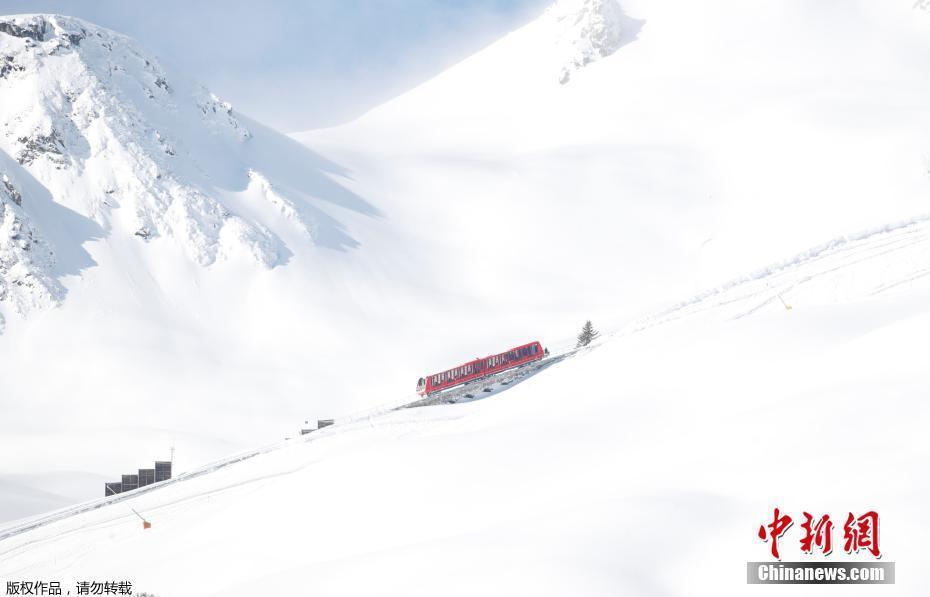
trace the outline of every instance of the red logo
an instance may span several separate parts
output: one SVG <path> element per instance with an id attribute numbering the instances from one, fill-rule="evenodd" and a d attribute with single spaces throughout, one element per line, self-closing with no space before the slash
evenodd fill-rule
<path id="1" fill-rule="evenodd" d="M 876 558 L 881 558 L 879 543 L 879 514 L 873 510 L 857 517 L 850 512 L 843 527 L 844 551 L 848 554 L 853 554 L 865 549 Z M 803 532 L 800 542 L 801 551 L 806 554 L 813 554 L 815 549 L 825 556 L 833 552 L 833 534 L 834 524 L 829 514 L 824 514 L 818 518 L 805 511 L 802 513 L 804 520 L 800 526 Z M 757 535 L 763 542 L 770 542 L 771 554 L 776 559 L 781 559 L 779 552 L 779 541 L 791 527 L 794 521 L 790 515 L 781 513 L 776 506 L 771 522 L 759 526 Z"/>

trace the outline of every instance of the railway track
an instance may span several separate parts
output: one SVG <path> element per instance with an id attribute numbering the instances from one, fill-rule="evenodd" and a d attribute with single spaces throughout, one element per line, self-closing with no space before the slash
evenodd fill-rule
<path id="1" fill-rule="evenodd" d="M 441 392 L 413 402 L 384 405 L 363 413 L 337 418 L 334 425 L 315 431 L 311 437 L 297 437 L 295 441 L 309 441 L 324 434 L 341 433 L 346 426 L 389 412 L 425 406 L 466 402 L 491 396 L 507 389 L 558 362 L 575 354 L 578 350 L 572 350 L 527 364 Z M 288 440 L 242 452 L 183 473 L 173 478 L 127 492 L 86 502 L 13 523 L 0 529 L 0 542 L 10 538 L 59 521 L 121 502 L 131 500 L 152 491 L 194 479 L 224 468 L 285 447 L 293 440 Z"/>

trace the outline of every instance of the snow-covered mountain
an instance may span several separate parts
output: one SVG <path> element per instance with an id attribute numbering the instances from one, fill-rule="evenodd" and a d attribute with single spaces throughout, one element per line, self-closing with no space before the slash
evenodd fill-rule
<path id="1" fill-rule="evenodd" d="M 77 19 L 63 16 L 31 15 L 0 19 L 3 103 L 0 107 L 0 141 L 4 232 L 0 257 L 0 296 L 18 312 L 58 301 L 64 296 L 54 255 L 81 250 L 45 233 L 37 204 L 50 200 L 89 220 L 87 227 L 99 227 L 99 236 L 127 238 L 141 244 L 167 239 L 199 266 L 241 256 L 267 268 L 286 262 L 290 251 L 281 236 L 281 224 L 268 221 L 274 215 L 321 246 L 352 247 L 357 244 L 318 205 L 329 200 L 351 209 L 371 209 L 366 204 L 314 172 L 313 157 L 283 137 L 243 117 L 207 89 L 165 69 L 131 39 Z M 301 156 L 306 162 L 291 170 L 282 169 L 282 155 L 285 162 Z M 33 196 L 26 190 L 37 183 L 45 188 L 45 196 Z"/>
<path id="2" fill-rule="evenodd" d="M 389 192 L 414 202 L 446 239 L 457 225 L 469 230 L 500 226 L 518 237 L 517 246 L 558 247 L 554 262 L 541 277 L 555 273 L 589 300 L 592 316 L 607 317 L 619 307 L 631 315 L 646 308 L 656 294 L 688 294 L 830 237 L 927 212 L 928 96 L 927 16 L 908 2 L 860 2 L 841 11 L 799 0 L 757 7 L 735 1 L 629 0 L 621 3 L 562 0 L 532 22 L 420 86 L 340 128 L 303 133 L 299 138 L 357 172 L 355 188 L 367 195 Z M 559 82 L 569 48 L 596 48 L 585 55 L 566 83 Z M 477 251 L 482 261 L 494 258 L 499 246 L 482 236 Z M 518 252 L 512 267 L 532 260 L 532 251 Z M 599 45 L 609 29 L 620 44 Z M 449 216 L 448 203 L 470 207 Z M 542 279 L 537 287 L 550 289 L 549 279 Z M 494 224 L 484 214 L 495 212 Z"/>
<path id="3" fill-rule="evenodd" d="M 22 455 L 0 463 L 0 481 L 16 498 L 41 489 L 27 473 L 68 471 L 110 476 L 162 457 L 175 445 L 180 469 L 291 433 L 303 419 L 333 416 L 410 396 L 417 376 L 536 337 L 548 345 L 570 338 L 586 318 L 607 329 L 841 235 L 926 213 L 930 50 L 925 21 L 909 3 L 865 2 L 839 10 L 799 0 L 761 6 L 726 0 L 559 1 L 537 20 L 348 126 L 286 138 L 241 115 L 119 35 L 62 16 L 4 18 L 2 97 L 2 167 L 12 187 L 0 189 L 9 241 L 1 241 L 7 329 L 0 337 L 0 406 L 7 429 L 0 437 L 0 451 Z M 489 422 L 496 447 L 511 446 L 528 408 L 548 411 L 526 425 L 537 454 L 545 454 L 567 396 L 581 396 L 585 405 L 573 424 L 584 435 L 586 420 L 611 421 L 631 415 L 616 404 L 650 402 L 649 380 L 673 378 L 693 343 L 658 338 L 635 364 L 635 347 L 622 345 L 596 366 L 568 370 L 552 390 L 526 384 L 511 427 Z M 824 291 L 813 305 L 795 304 L 791 315 L 806 314 L 799 339 L 846 298 Z M 895 282 L 888 309 L 921 295 L 890 266 L 895 276 L 874 275 L 874 286 Z M 630 369 L 644 372 L 628 389 L 603 398 L 600 388 Z M 598 450 L 619 459 L 620 444 L 597 433 L 577 454 Z M 668 393 L 691 397 L 690 379 L 713 398 L 710 378 L 697 374 Z M 435 467 L 462 453 L 446 438 L 437 441 Z M 658 366 L 665 346 L 678 346 L 671 372 Z M 711 363 L 739 356 L 699 346 Z M 739 341 L 752 345 L 753 319 L 747 319 Z M 528 456 L 522 465 L 541 472 L 546 464 Z M 89 496 L 99 492 L 98 477 L 88 477 Z M 662 433 L 656 417 L 641 432 Z M 354 473 L 333 472 L 333 486 Z M 855 285 L 854 301 L 872 301 Z M 727 323 L 705 333 L 727 336 Z M 418 455 L 416 442 L 398 448 Z M 674 397 L 661 408 L 683 407 Z M 768 295 L 765 308 L 782 308 Z"/>

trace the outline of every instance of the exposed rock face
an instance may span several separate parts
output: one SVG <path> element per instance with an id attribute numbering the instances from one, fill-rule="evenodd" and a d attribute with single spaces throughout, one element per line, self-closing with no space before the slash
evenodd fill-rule
<path id="1" fill-rule="evenodd" d="M 44 41 L 47 28 L 47 23 L 44 19 L 38 18 L 33 18 L 19 22 L 10 20 L 0 21 L 0 32 L 4 33 L 13 37 L 26 38 L 36 41 Z"/>
<path id="2" fill-rule="evenodd" d="M 0 301 L 11 305 L 16 312 L 25 313 L 32 309 L 48 306 L 61 298 L 63 289 L 53 276 L 51 270 L 54 264 L 54 252 L 22 209 L 24 197 L 7 173 L 0 171 Z M 3 321 L 0 315 L 0 330 Z"/>

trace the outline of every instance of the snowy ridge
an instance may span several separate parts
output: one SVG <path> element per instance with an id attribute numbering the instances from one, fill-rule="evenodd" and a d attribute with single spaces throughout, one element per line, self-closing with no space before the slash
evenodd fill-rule
<path id="1" fill-rule="evenodd" d="M 55 15 L 0 16 L 0 87 L 5 101 L 0 106 L 0 150 L 49 191 L 55 202 L 89 218 L 107 234 L 145 244 L 168 238 L 194 263 L 204 266 L 241 256 L 268 269 L 282 264 L 290 253 L 281 237 L 288 231 L 272 229 L 261 206 L 251 205 L 247 187 L 255 176 L 262 176 L 266 189 L 282 175 L 290 192 L 286 201 L 276 194 L 279 210 L 285 202 L 286 217 L 313 242 L 323 238 L 334 245 L 351 247 L 356 245 L 330 215 L 307 204 L 322 195 L 340 195 L 338 185 L 324 180 L 325 175 L 311 179 L 315 156 L 297 151 L 284 136 L 246 120 L 221 99 L 201 85 L 168 72 L 128 37 L 74 18 Z M 23 256 L 10 249 L 8 232 L 2 260 L 8 264 L 23 262 Z M 31 234 L 22 214 L 5 216 L 10 224 Z M 48 292 L 44 303 L 58 301 L 63 294 Z M 302 169 L 279 166 L 289 158 Z M 338 231 L 326 236 L 328 226 Z"/>
<path id="2" fill-rule="evenodd" d="M 233 116 L 231 107 L 201 87 L 190 90 L 174 83 L 154 59 L 148 59 L 130 39 L 70 17 L 35 15 L 9 18 L 0 41 L 0 50 L 11 69 L 4 78 L 4 95 L 13 98 L 0 113 L 3 127 L 0 147 L 41 180 L 61 202 L 81 208 L 103 226 L 109 226 L 114 208 L 126 207 L 127 226 L 143 241 L 165 235 L 176 239 L 194 261 L 207 266 L 234 243 L 245 245 L 258 262 L 270 267 L 277 261 L 267 231 L 236 216 L 203 185 L 188 180 L 173 163 L 181 159 L 199 159 L 189 141 L 175 131 L 156 123 L 195 109 L 200 112 L 200 127 L 233 143 L 248 140 L 249 134 Z"/>

